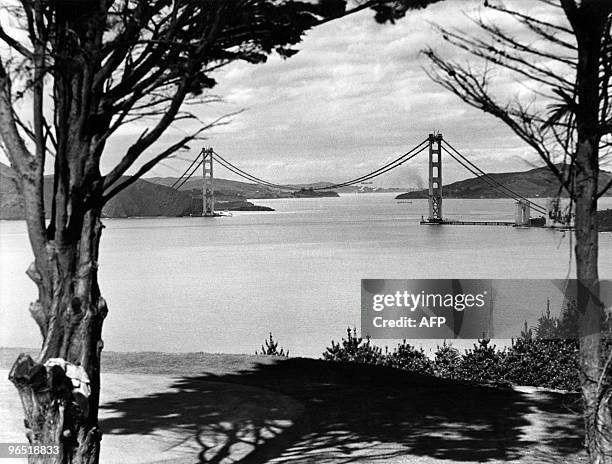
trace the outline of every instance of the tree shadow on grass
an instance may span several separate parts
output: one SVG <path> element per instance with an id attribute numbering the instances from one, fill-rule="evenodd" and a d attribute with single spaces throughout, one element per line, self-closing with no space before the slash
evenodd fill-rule
<path id="1" fill-rule="evenodd" d="M 112 416 L 100 421 L 101 430 L 107 434 L 150 434 L 159 430 L 178 430 L 188 439 L 195 438 L 200 449 L 194 460 L 201 463 L 239 462 L 243 464 L 259 464 L 278 457 L 278 462 L 376 462 L 402 456 L 427 457 L 456 461 L 506 461 L 530 456 L 530 462 L 538 462 L 537 454 L 554 458 L 572 455 L 580 451 L 583 437 L 580 417 L 569 409 L 575 406 L 575 396 L 540 392 L 534 394 L 505 389 L 473 386 L 384 367 L 334 363 L 308 359 L 292 358 L 269 364 L 255 364 L 254 369 L 223 375 L 206 374 L 178 379 L 170 390 L 138 398 L 129 398 L 102 405 Z"/>

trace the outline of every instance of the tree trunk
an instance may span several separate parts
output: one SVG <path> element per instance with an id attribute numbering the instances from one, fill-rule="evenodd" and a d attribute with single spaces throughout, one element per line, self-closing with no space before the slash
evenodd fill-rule
<path id="1" fill-rule="evenodd" d="M 576 79 L 576 92 L 578 103 L 576 110 L 577 142 L 574 160 L 575 165 L 574 194 L 576 208 L 575 227 L 576 244 L 575 249 L 578 285 L 578 306 L 581 311 L 580 346 L 581 385 L 583 400 L 587 451 L 592 464 L 612 463 L 612 419 L 609 399 L 610 385 L 604 377 L 602 353 L 602 334 L 604 309 L 600 301 L 598 266 L 598 247 L 597 202 L 599 169 L 599 144 L 601 136 L 599 125 L 600 102 L 599 97 L 599 77 L 603 30 L 610 6 L 596 0 L 584 1 L 580 5 L 568 0 L 563 0 L 562 5 L 576 35 L 578 47 L 578 61 Z"/>
<path id="2" fill-rule="evenodd" d="M 99 210 L 88 210 L 82 214 L 82 222 L 73 240 L 62 243 L 48 241 L 44 260 L 38 256 L 27 272 L 39 288 L 39 299 L 31 304 L 30 312 L 42 331 L 43 346 L 36 360 L 25 354 L 20 354 L 8 376 L 18 389 L 25 412 L 26 435 L 31 445 L 47 446 L 60 444 L 60 455 L 30 455 L 29 463 L 93 464 L 98 462 L 101 436 L 98 426 L 98 414 L 100 383 L 100 356 L 103 345 L 101 337 L 102 324 L 107 312 L 106 303 L 100 295 L 97 278 L 98 250 L 102 227 Z"/>
<path id="3" fill-rule="evenodd" d="M 603 308 L 599 300 L 598 261 L 598 233 L 596 219 L 597 200 L 596 202 L 597 182 L 592 169 L 578 169 L 576 180 L 577 185 L 575 226 L 576 230 L 576 243 L 575 250 L 577 266 L 578 288 L 578 306 L 582 314 L 580 341 L 580 349 L 581 383 L 583 399 L 587 450 L 592 464 L 602 464 L 612 462 L 612 419 L 609 400 L 611 396 L 605 390 L 611 386 L 602 377 L 602 336 Z M 579 147 L 577 159 L 592 151 L 587 140 Z"/>

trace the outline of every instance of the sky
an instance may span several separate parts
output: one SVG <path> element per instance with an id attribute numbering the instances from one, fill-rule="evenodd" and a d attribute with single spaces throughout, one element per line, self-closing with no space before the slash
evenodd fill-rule
<path id="1" fill-rule="evenodd" d="M 219 84 L 211 91 L 222 98 L 224 102 L 191 108 L 202 120 L 209 121 L 224 114 L 242 110 L 229 124 L 207 131 L 207 140 L 190 143 L 190 149 L 154 168 L 148 176 L 179 176 L 204 146 L 212 146 L 216 152 L 244 170 L 273 183 L 340 182 L 370 172 L 411 149 L 433 132 L 441 132 L 446 140 L 486 171 L 495 172 L 526 170 L 539 163 L 536 155 L 502 123 L 491 116 L 472 108 L 431 80 L 424 71 L 428 61 L 420 52 L 425 46 L 433 46 L 448 56 L 463 61 L 463 57 L 444 44 L 431 23 L 473 32 L 477 29 L 465 15 L 490 14 L 482 9 L 482 0 L 447 0 L 418 11 L 412 11 L 394 25 L 379 25 L 373 19 L 373 12 L 368 10 L 326 24 L 308 32 L 294 57 L 286 60 L 272 55 L 265 64 L 232 63 L 213 76 Z M 402 186 L 421 187 L 427 182 L 427 155 L 426 151 L 412 161 L 376 179 L 375 184 L 382 187 Z M 103 174 L 111 168 L 144 128 L 142 123 L 126 126 L 110 140 L 102 160 Z M 162 138 L 150 156 L 177 140 L 193 127 L 193 123 L 180 122 Z M 525 92 L 525 87 L 502 74 L 495 76 L 501 97 L 510 98 L 516 93 Z M 449 158 L 444 165 L 444 183 L 472 176 Z M 514 23 L 495 16 L 494 20 L 520 36 L 521 32 Z M 531 0 L 513 0 L 520 5 L 530 5 L 530 14 L 539 14 Z M 216 177 L 237 178 L 219 166 L 215 172 Z"/>

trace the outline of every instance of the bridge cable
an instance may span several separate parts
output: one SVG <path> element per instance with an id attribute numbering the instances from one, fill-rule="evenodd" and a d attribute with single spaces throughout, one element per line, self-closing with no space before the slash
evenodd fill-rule
<path id="1" fill-rule="evenodd" d="M 199 155 L 198 155 L 187 168 L 183 174 L 171 185 L 171 188 L 173 188 L 176 186 L 192 167 L 196 162 L 199 158 Z"/>
<path id="2" fill-rule="evenodd" d="M 482 180 L 495 190 L 507 197 L 518 201 L 521 196 L 515 196 L 513 192 L 509 189 L 504 189 L 508 191 L 505 191 L 499 187 L 504 187 L 500 184 L 496 185 L 489 176 L 482 175 L 477 172 L 463 161 L 455 156 L 455 155 L 444 147 L 443 146 L 444 151 L 454 159 L 458 163 L 479 179 Z M 538 212 L 545 215 L 547 211 L 542 208 L 538 205 L 532 202 L 529 202 L 532 208 Z"/>
<path id="3" fill-rule="evenodd" d="M 444 141 L 456 154 L 469 164 L 480 173 L 480 176 L 485 176 L 492 182 L 501 188 L 509 192 L 517 198 L 514 199 L 521 199 L 534 206 L 543 210 L 546 210 L 546 208 L 526 198 L 502 184 L 502 183 L 496 180 L 490 175 L 485 172 L 480 168 L 463 155 L 457 150 L 453 147 L 448 142 Z"/>
<path id="4" fill-rule="evenodd" d="M 179 190 L 195 173 L 203 163 L 203 160 L 199 160 L 201 161 L 196 165 L 192 171 L 176 188 L 176 190 Z"/>
<path id="5" fill-rule="evenodd" d="M 519 199 L 524 199 L 520 196 L 515 196 L 513 192 L 507 188 L 504 190 L 501 188 L 499 183 L 495 184 L 490 177 L 485 175 L 482 175 L 471 168 L 445 148 L 443 148 L 445 152 L 451 156 L 451 157 L 479 179 L 482 180 L 495 190 L 496 190 L 503 195 L 514 200 L 519 201 Z M 547 211 L 538 205 L 534 203 L 527 200 L 532 208 L 538 212 L 546 215 Z"/>
<path id="6" fill-rule="evenodd" d="M 492 182 L 496 184 L 501 188 L 505 189 L 513 195 L 523 200 L 530 204 L 535 209 L 543 210 L 542 212 L 546 213 L 547 209 L 544 207 L 532 201 L 513 191 L 501 183 L 485 172 L 480 168 L 463 155 L 449 143 L 445 140 L 442 141 L 450 148 L 460 157 L 466 162 L 479 172 L 480 172 L 481 176 L 485 176 L 489 178 Z"/>
<path id="7" fill-rule="evenodd" d="M 483 181 L 491 187 L 506 197 L 510 198 L 514 200 L 518 200 L 519 198 L 510 193 L 499 188 L 498 186 L 485 176 L 482 175 L 472 168 L 467 164 L 444 147 L 443 146 L 443 150 L 455 160 L 459 164 L 467 170 L 472 174 L 476 176 L 476 178 Z"/>
<path id="8" fill-rule="evenodd" d="M 428 143 L 427 138 L 425 140 L 404 154 L 392 161 L 374 171 L 371 172 L 365 175 L 352 180 L 328 186 L 314 188 L 311 190 L 321 190 L 332 189 L 356 184 L 379 176 L 397 167 L 413 158 L 420 153 L 427 147 L 422 145 Z M 411 153 L 417 150 L 419 150 L 415 153 Z"/>
<path id="9" fill-rule="evenodd" d="M 427 143 L 426 139 L 409 151 L 394 160 L 375 170 L 367 174 L 351 180 L 344 182 L 327 186 L 313 188 L 310 190 L 327 190 L 340 187 L 352 185 L 378 176 L 395 168 L 412 158 L 424 150 L 427 146 L 422 146 Z M 252 175 L 234 165 L 215 152 L 215 159 L 227 169 L 233 172 L 243 178 L 259 184 L 275 188 L 289 190 L 296 190 L 298 186 L 280 185 L 269 182 Z M 417 153 L 412 153 L 421 147 L 422 147 Z"/>
<path id="10" fill-rule="evenodd" d="M 352 185 L 372 179 L 381 175 L 401 165 L 405 162 L 413 158 L 428 148 L 425 146 L 419 150 L 415 153 L 392 166 L 388 167 L 382 171 L 376 174 L 372 175 L 367 175 L 355 180 L 340 184 L 323 187 L 314 188 L 313 190 L 317 190 L 332 189 L 339 188 Z"/>
<path id="11" fill-rule="evenodd" d="M 199 163 L 195 166 L 189 175 L 185 178 L 183 180 L 175 189 L 175 190 L 179 190 L 194 174 L 203 163 L 204 159 L 203 155 L 201 160 L 199 155 L 195 160 L 200 159 Z"/>
<path id="12" fill-rule="evenodd" d="M 216 153 L 214 153 L 214 159 L 220 164 L 228 170 L 232 172 L 241 178 L 257 184 L 283 190 L 296 190 L 295 186 L 284 185 L 276 184 L 262 180 L 242 170 L 229 162 Z"/>
<path id="13" fill-rule="evenodd" d="M 395 160 L 380 168 L 370 173 L 355 179 L 345 182 L 339 184 L 335 184 L 328 186 L 314 188 L 311 190 L 321 190 L 335 188 L 341 186 L 349 185 L 377 176 L 371 175 L 378 172 L 392 164 L 395 163 L 410 154 L 414 149 L 409 152 L 401 156 Z M 249 174 L 233 165 L 226 160 L 222 158 L 220 158 L 224 161 L 229 164 L 242 173 L 250 177 L 250 180 L 254 180 L 263 184 L 266 185 L 278 188 L 285 188 L 289 187 L 291 190 L 295 190 L 298 186 L 282 186 L 265 181 Z M 414 148 L 418 148 L 421 144 Z"/>

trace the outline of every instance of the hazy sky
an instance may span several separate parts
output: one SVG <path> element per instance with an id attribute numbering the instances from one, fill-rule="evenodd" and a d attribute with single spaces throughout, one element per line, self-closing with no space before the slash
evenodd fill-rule
<path id="1" fill-rule="evenodd" d="M 373 19 L 373 12 L 367 11 L 326 24 L 309 32 L 299 47 L 301 52 L 286 61 L 274 55 L 263 65 L 233 63 L 214 76 L 220 84 L 212 90 L 224 99 L 224 103 L 194 109 L 206 121 L 223 114 L 244 109 L 230 124 L 210 131 L 206 142 L 190 144 L 191 150 L 156 167 L 150 175 L 163 176 L 180 174 L 205 144 L 213 146 L 217 152 L 243 169 L 270 181 L 279 183 L 347 180 L 371 171 L 409 150 L 433 131 L 440 131 L 448 141 L 487 171 L 525 170 L 539 161 L 526 145 L 493 117 L 471 108 L 428 78 L 423 69 L 428 60 L 418 52 L 427 45 L 441 47 L 449 57 L 456 52 L 443 45 L 429 22 L 470 31 L 476 30 L 464 13 L 475 15 L 481 11 L 482 0 L 446 0 L 424 10 L 412 12 L 394 25 L 377 25 Z M 376 179 L 376 184 L 386 186 L 417 185 L 426 179 L 426 152 L 408 164 Z M 142 129 L 143 125 L 131 125 L 123 129 L 111 142 L 102 160 L 102 171 L 108 171 Z M 503 73 L 495 76 L 501 95 L 509 97 L 526 89 Z M 450 158 L 444 165 L 445 182 L 468 177 L 468 173 Z M 191 126 L 178 124 L 178 129 L 168 133 L 156 148 L 162 147 L 174 141 Z M 519 5 L 528 7 L 531 14 L 539 14 L 531 0 L 515 0 Z M 514 24 L 502 19 L 495 20 L 518 34 L 522 33 Z M 216 172 L 217 177 L 236 178 L 219 167 Z"/>

